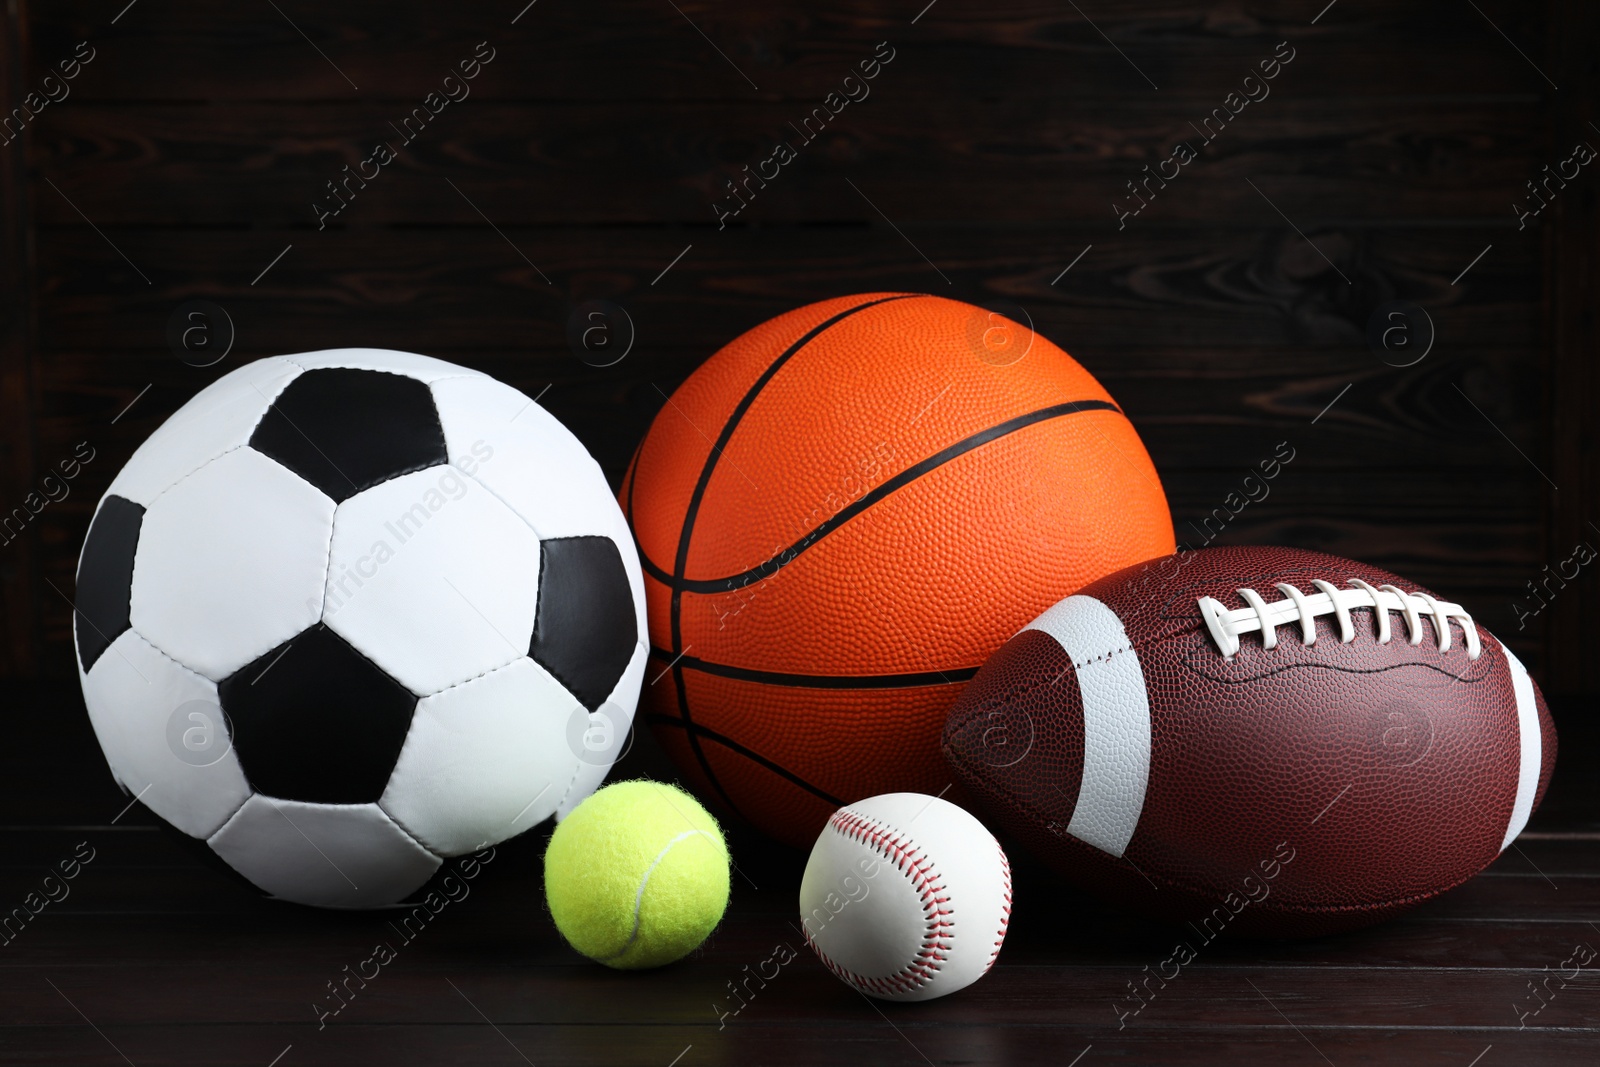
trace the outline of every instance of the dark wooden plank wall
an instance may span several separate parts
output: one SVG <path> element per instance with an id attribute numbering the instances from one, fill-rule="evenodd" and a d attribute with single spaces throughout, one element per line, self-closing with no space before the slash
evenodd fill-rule
<path id="1" fill-rule="evenodd" d="M 1264 499 L 1229 522 L 1222 541 L 1292 543 L 1370 559 L 1460 600 L 1538 666 L 1550 611 L 1519 631 L 1513 603 L 1582 529 L 1570 515 L 1547 537 L 1558 508 L 1537 466 L 1577 485 L 1591 473 L 1567 466 L 1579 431 L 1564 423 L 1552 450 L 1549 411 L 1565 397 L 1547 367 L 1552 212 L 1520 232 L 1510 204 L 1583 125 L 1502 31 L 1543 65 L 1588 63 L 1576 37 L 1548 24 L 1546 4 L 1342 1 L 1312 24 L 1316 0 L 1082 5 L 1120 53 L 1069 4 L 941 0 L 913 24 L 921 3 L 609 4 L 308 5 L 121 4 L 24 2 L 28 86 L 87 39 L 96 56 L 25 135 L 32 180 L 9 197 L 33 210 L 37 345 L 4 335 L 5 490 L 12 494 L 86 440 L 97 456 L 5 559 L 4 635 L 10 672 L 70 673 L 67 605 L 22 564 L 36 550 L 41 577 L 66 591 L 93 502 L 135 445 L 190 394 L 245 358 L 338 345 L 396 346 L 463 361 L 538 394 L 616 476 L 667 391 L 719 344 L 769 316 L 806 301 L 852 291 L 901 288 L 1018 305 L 1104 381 L 1144 434 L 1173 502 L 1180 540 L 1284 440 L 1297 456 Z M 726 179 L 759 158 L 884 40 L 895 50 L 863 101 L 851 104 L 724 230 L 712 209 Z M 451 104 L 323 230 L 311 204 L 362 158 L 482 40 L 495 51 L 463 102 Z M 1283 40 L 1295 59 L 1126 229 L 1112 215 L 1127 182 L 1168 153 Z M 637 325 L 637 346 L 618 366 L 596 370 L 574 359 L 563 338 L 570 306 L 592 296 L 621 302 Z M 1426 306 L 1439 334 L 1429 358 L 1405 370 L 1384 365 L 1364 343 L 1368 313 L 1390 298 Z M 210 370 L 183 366 L 164 339 L 172 311 L 192 298 L 220 303 L 238 330 L 232 355 Z M 1563 654 L 1557 688 L 1590 689 L 1593 635 Z M 1570 262 L 1593 249 L 1593 223 L 1553 254 Z M 1561 366 L 1582 364 L 1583 337 L 1571 336 Z M 1582 304 L 1585 293 L 1561 289 L 1560 308 Z"/>
<path id="2" fill-rule="evenodd" d="M 1600 374 L 1596 365 L 1600 347 L 1600 324 L 1595 313 L 1600 301 L 1600 201 L 1592 184 L 1571 190 L 1554 203 L 1548 228 L 1546 317 L 1552 369 L 1545 383 L 1550 422 L 1552 482 L 1563 489 L 1549 494 L 1549 544 L 1553 554 L 1566 558 L 1576 544 L 1600 545 L 1600 517 L 1594 506 L 1600 469 L 1594 446 L 1600 402 Z M 1553 102 L 1551 122 L 1561 146 L 1561 133 L 1576 131 L 1576 137 L 1600 149 L 1600 133 L 1594 101 L 1600 86 L 1591 45 L 1600 38 L 1600 8 L 1593 4 L 1564 0 L 1555 7 L 1550 28 L 1552 65 L 1562 72 L 1564 87 Z M 1600 572 L 1587 567 L 1547 612 L 1547 674 L 1574 689 L 1579 678 L 1590 692 L 1600 691 L 1600 658 L 1590 631 L 1588 610 L 1600 597 Z"/>
<path id="3" fill-rule="evenodd" d="M 34 320 L 31 217 L 28 208 L 28 173 L 22 141 L 0 146 L 0 421 L 6 429 L 0 437 L 0 493 L 4 493 L 0 521 L 9 516 L 10 508 L 23 504 L 34 483 Z M 36 599 L 36 537 L 27 532 L 16 535 L 21 524 L 0 529 L 0 598 L 0 671 L 11 677 L 28 677 L 37 670 L 39 618 Z M 25 97 L 23 56 L 27 26 L 14 7 L 0 14 L 0 116 L 9 116 Z"/>

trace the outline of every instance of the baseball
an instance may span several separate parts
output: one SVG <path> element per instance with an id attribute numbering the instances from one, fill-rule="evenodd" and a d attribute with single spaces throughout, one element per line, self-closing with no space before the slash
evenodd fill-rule
<path id="1" fill-rule="evenodd" d="M 994 963 L 1004 939 L 1010 915 L 1011 881 L 1008 860 L 995 838 L 968 811 L 936 797 L 914 793 L 892 793 L 849 804 L 835 811 L 813 847 L 800 888 L 800 909 L 807 943 L 838 978 L 865 994 L 888 1000 L 928 1000 L 963 989 L 984 975 Z"/>

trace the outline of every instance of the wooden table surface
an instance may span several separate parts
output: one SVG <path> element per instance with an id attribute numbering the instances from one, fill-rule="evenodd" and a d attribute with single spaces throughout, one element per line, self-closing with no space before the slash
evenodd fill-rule
<path id="1" fill-rule="evenodd" d="M 1595 805 L 1593 739 L 1569 728 L 1549 797 L 1515 847 L 1467 886 L 1370 931 L 1301 942 L 1217 941 L 1205 946 L 1192 931 L 1144 924 L 1067 889 L 1017 851 L 1015 920 L 994 971 L 964 992 L 923 1005 L 873 1003 L 835 980 L 805 946 L 797 928 L 796 892 L 804 857 L 734 831 L 734 897 L 725 923 L 696 955 L 658 972 L 618 973 L 585 961 L 563 944 L 544 909 L 539 862 L 548 826 L 497 850 L 457 899 L 419 929 L 398 930 L 395 912 L 330 913 L 264 899 L 214 867 L 115 788 L 73 686 L 25 686 L 7 710 L 29 742 L 0 749 L 1 907 L 18 908 L 58 863 L 93 856 L 0 951 L 0 1064 L 172 1064 L 304 1067 L 315 1064 L 589 1064 L 693 1067 L 705 1064 L 1224 1064 L 1593 1065 L 1600 1056 L 1600 822 Z M 671 777 L 661 754 L 643 734 L 616 773 Z M 1145 980 L 1183 939 L 1198 951 L 1172 981 Z M 394 953 L 369 981 L 347 980 L 382 942 Z M 1155 991 L 1137 1013 L 1129 982 Z M 1567 723 L 1592 709 L 1558 708 Z"/>

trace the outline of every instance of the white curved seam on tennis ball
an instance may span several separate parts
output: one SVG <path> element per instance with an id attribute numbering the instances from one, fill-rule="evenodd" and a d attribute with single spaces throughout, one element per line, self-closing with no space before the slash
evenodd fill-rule
<path id="1" fill-rule="evenodd" d="M 677 844 L 691 837 L 698 836 L 712 837 L 708 831 L 697 829 L 683 832 L 671 839 L 658 854 L 647 869 L 642 878 L 637 892 L 633 920 L 633 927 L 629 937 L 621 948 L 612 954 L 602 957 L 593 957 L 598 961 L 602 962 L 619 958 L 629 950 L 637 938 L 640 927 L 642 902 L 648 882 L 653 872 Z"/>

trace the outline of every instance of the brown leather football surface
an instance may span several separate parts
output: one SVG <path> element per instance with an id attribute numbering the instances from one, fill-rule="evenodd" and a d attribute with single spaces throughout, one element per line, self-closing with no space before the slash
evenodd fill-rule
<path id="1" fill-rule="evenodd" d="M 1439 597 L 1388 572 L 1333 556 L 1283 548 L 1229 547 L 1186 552 L 1120 571 L 1087 586 L 1011 639 L 982 668 L 949 713 L 942 744 L 955 773 L 993 820 L 1076 884 L 1151 917 L 1192 922 L 1207 939 L 1221 932 L 1267 936 L 1316 935 L 1374 923 L 1459 884 L 1493 861 L 1542 798 L 1553 766 L 1557 739 L 1544 700 L 1513 655 L 1471 619 L 1427 614 Z M 1201 597 L 1255 625 L 1260 615 L 1240 588 L 1292 619 L 1234 636 L 1238 649 L 1229 656 L 1202 614 Z M 1377 591 L 1393 586 L 1418 613 L 1347 605 L 1343 622 L 1331 605 L 1365 597 L 1351 580 Z M 1340 591 L 1314 619 L 1309 645 L 1288 585 L 1308 599 L 1319 594 L 1317 579 Z M 1387 616 L 1388 642 L 1380 641 L 1380 614 Z"/>

